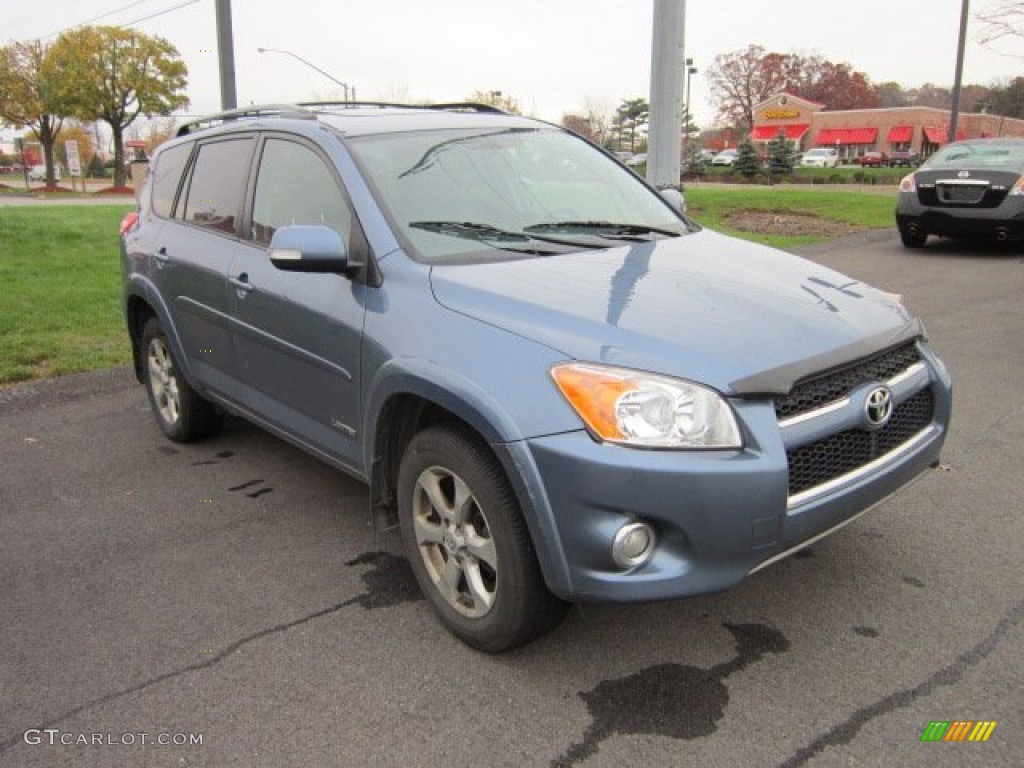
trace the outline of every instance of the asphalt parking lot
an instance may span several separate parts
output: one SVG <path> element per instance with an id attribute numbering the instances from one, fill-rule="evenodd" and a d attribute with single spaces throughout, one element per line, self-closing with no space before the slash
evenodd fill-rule
<path id="1" fill-rule="evenodd" d="M 123 369 L 0 390 L 0 764 L 16 766 L 681 766 L 1019 766 L 1024 749 L 1024 525 L 1024 253 L 943 244 L 916 253 L 902 250 L 894 232 L 874 233 L 803 249 L 811 258 L 907 298 L 955 378 L 955 415 L 942 466 L 838 534 L 753 577 L 730 593 L 685 601 L 635 606 L 584 606 L 552 634 L 517 652 L 493 658 L 463 647 L 435 621 L 392 542 L 374 535 L 363 487 L 247 424 L 233 419 L 219 438 L 187 447 L 167 442 L 151 419 L 143 388 Z M 930 721 L 995 721 L 988 742 L 921 742 Z"/>

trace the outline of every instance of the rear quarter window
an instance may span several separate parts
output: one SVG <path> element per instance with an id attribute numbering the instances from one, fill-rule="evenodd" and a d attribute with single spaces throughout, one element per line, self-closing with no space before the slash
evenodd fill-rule
<path id="1" fill-rule="evenodd" d="M 153 212 L 158 216 L 164 218 L 170 218 L 173 214 L 174 203 L 183 173 L 194 143 L 189 142 L 166 149 L 158 155 L 151 170 L 153 177 L 153 181 L 151 203 Z"/>

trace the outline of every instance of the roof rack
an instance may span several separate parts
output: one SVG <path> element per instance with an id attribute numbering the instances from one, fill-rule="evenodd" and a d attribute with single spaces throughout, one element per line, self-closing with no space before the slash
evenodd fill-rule
<path id="1" fill-rule="evenodd" d="M 213 113 L 182 124 L 175 135 L 184 136 L 197 130 L 216 126 L 232 120 L 270 116 L 298 119 L 316 119 L 316 113 L 326 112 L 328 107 L 339 110 L 369 107 L 420 110 L 435 110 L 458 111 L 494 114 L 508 114 L 502 110 L 490 105 L 470 102 L 461 102 L 426 104 L 407 104 L 376 101 L 311 101 L 292 104 L 278 104 L 256 105 Z"/>
<path id="2" fill-rule="evenodd" d="M 370 107 L 407 109 L 416 110 L 434 110 L 461 111 L 485 113 L 507 114 L 502 110 L 487 104 L 468 102 L 411 104 L 374 101 L 313 101 L 311 102 L 298 102 L 297 106 L 305 108 L 316 108 L 329 107 L 350 108 Z"/>
<path id="3" fill-rule="evenodd" d="M 288 117 L 302 119 L 315 119 L 315 114 L 299 105 L 293 104 L 269 104 L 265 105 L 254 105 L 210 114 L 185 123 L 178 130 L 176 136 L 183 136 L 201 128 L 211 127 L 233 120 L 245 118 L 257 118 L 263 116 L 269 116 Z"/>

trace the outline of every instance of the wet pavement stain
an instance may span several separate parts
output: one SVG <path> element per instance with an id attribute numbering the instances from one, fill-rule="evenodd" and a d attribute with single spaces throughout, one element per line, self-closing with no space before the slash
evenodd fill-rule
<path id="1" fill-rule="evenodd" d="M 905 584 L 919 588 L 925 588 L 926 584 L 922 581 L 913 576 L 907 576 L 902 579 Z"/>
<path id="2" fill-rule="evenodd" d="M 865 637 L 874 638 L 879 636 L 879 631 L 873 627 L 865 626 L 854 626 L 852 628 L 853 632 L 860 636 Z"/>
<path id="3" fill-rule="evenodd" d="M 789 649 L 789 641 L 775 628 L 758 624 L 726 624 L 722 624 L 734 637 L 737 654 L 735 658 L 708 669 L 670 663 L 656 665 L 620 679 L 602 681 L 593 690 L 577 694 L 586 704 L 593 721 L 582 738 L 551 763 L 552 768 L 569 768 L 596 754 L 601 741 L 617 734 L 653 735 L 685 740 L 706 737 L 717 729 L 717 723 L 724 715 L 730 697 L 723 680 L 770 653 L 782 653 Z"/>
<path id="4" fill-rule="evenodd" d="M 215 454 L 215 459 L 202 460 L 193 462 L 192 465 L 195 466 L 214 465 L 218 463 L 217 459 L 224 459 L 234 457 L 234 452 L 230 451 L 222 451 Z"/>
<path id="5" fill-rule="evenodd" d="M 345 563 L 349 566 L 372 565 L 370 569 L 363 572 L 360 576 L 366 588 L 365 593 L 350 599 L 348 604 L 357 604 L 368 610 L 377 608 L 392 607 L 405 603 L 423 600 L 423 595 L 417 583 L 407 560 L 385 552 L 367 552 Z"/>
<path id="6" fill-rule="evenodd" d="M 229 487 L 228 490 L 232 492 L 237 492 L 264 483 L 264 480 L 260 479 L 254 479 L 235 486 Z M 262 495 L 272 492 L 275 489 L 272 487 L 266 487 L 257 489 L 245 495 L 250 498 L 257 498 Z"/>

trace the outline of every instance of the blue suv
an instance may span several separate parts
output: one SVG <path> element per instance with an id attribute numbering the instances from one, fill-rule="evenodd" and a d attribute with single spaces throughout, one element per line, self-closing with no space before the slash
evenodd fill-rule
<path id="1" fill-rule="evenodd" d="M 571 600 L 630 601 L 676 598 L 721 590 L 846 524 L 938 462 L 950 415 L 951 391 L 947 371 L 925 344 L 923 327 L 894 297 L 795 256 L 705 231 L 685 216 L 680 193 L 657 193 L 605 151 L 559 127 L 474 105 L 403 106 L 308 104 L 239 109 L 187 125 L 154 155 L 138 209 L 122 223 L 124 306 L 138 379 L 146 385 L 157 424 L 169 439 L 186 442 L 215 434 L 226 413 L 244 417 L 368 484 L 371 510 L 380 529 L 397 528 L 418 583 L 444 623 L 465 642 L 492 653 L 520 646 L 556 625 Z"/>

